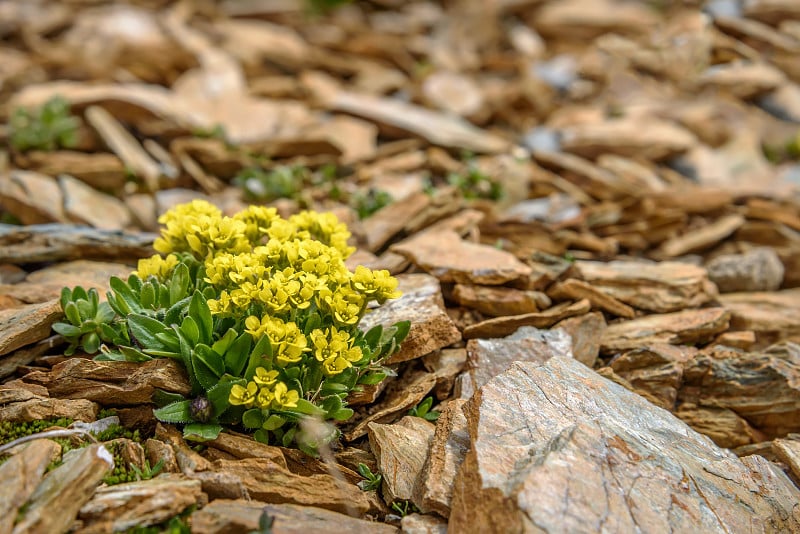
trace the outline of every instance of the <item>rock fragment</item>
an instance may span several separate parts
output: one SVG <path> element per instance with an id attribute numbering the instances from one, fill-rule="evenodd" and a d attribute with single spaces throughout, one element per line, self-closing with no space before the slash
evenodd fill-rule
<path id="1" fill-rule="evenodd" d="M 728 254 L 715 257 L 706 266 L 710 280 L 715 283 L 721 292 L 726 293 L 735 292 L 774 291 L 778 289 L 783 281 L 784 267 L 777 253 L 770 247 L 759 247 L 742 254 Z"/>

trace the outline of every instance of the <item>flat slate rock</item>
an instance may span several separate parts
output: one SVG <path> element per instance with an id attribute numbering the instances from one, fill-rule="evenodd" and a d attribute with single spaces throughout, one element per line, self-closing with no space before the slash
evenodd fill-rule
<path id="1" fill-rule="evenodd" d="M 670 413 L 602 377 L 572 358 L 554 357 L 542 365 L 531 362 L 517 363 L 479 390 L 465 407 L 470 433 L 471 447 L 456 482 L 449 524 L 450 532 L 635 532 L 643 529 L 653 532 L 737 532 L 746 524 L 750 532 L 787 532 L 800 530 L 800 492 L 783 472 L 759 455 L 741 459 L 700 435 Z"/>
<path id="2" fill-rule="evenodd" d="M 386 328 L 399 321 L 407 320 L 411 321 L 411 329 L 398 352 L 389 357 L 386 363 L 397 363 L 418 358 L 456 342 L 462 339 L 458 329 L 445 311 L 440 284 L 436 278 L 426 274 L 398 275 L 398 289 L 404 294 L 398 299 L 388 301 L 377 309 L 369 312 L 364 316 L 359 325 L 362 330 L 367 331 L 375 325 L 381 324 Z"/>
<path id="3" fill-rule="evenodd" d="M 63 315 L 58 299 L 45 302 L 0 311 L 0 356 L 7 354 L 26 345 L 40 341 L 50 335 L 52 325 Z"/>
<path id="4" fill-rule="evenodd" d="M 236 532 L 249 532 L 258 530 L 260 516 L 265 513 L 274 520 L 271 531 L 275 534 L 306 534 L 310 532 L 328 532 L 334 525 L 336 533 L 347 534 L 393 534 L 398 532 L 397 528 L 387 524 L 371 522 L 321 508 L 291 504 L 269 504 L 255 500 L 239 500 L 217 499 L 202 509 L 193 513 L 191 517 L 192 532 L 196 534 L 226 534 Z"/>
<path id="5" fill-rule="evenodd" d="M 11 532 L 18 510 L 28 499 L 40 483 L 49 464 L 60 457 L 62 447 L 57 443 L 47 439 L 37 439 L 29 443 L 14 448 L 15 454 L 0 466 L 0 480 L 4 481 L 0 487 L 0 532 Z"/>
<path id="6" fill-rule="evenodd" d="M 531 326 L 537 328 L 547 328 L 564 319 L 585 314 L 591 310 L 591 304 L 586 298 L 573 303 L 564 303 L 554 306 L 543 311 L 518 315 L 492 318 L 467 326 L 464 330 L 463 335 L 464 339 L 487 338 L 493 338 L 504 337 L 525 326 Z"/>
<path id="7" fill-rule="evenodd" d="M 772 342 L 787 338 L 800 339 L 800 288 L 796 288 L 773 292 L 754 292 L 732 293 L 720 295 L 719 302 L 731 315 L 731 326 L 738 330 L 750 330 L 756 333 L 757 337 Z"/>

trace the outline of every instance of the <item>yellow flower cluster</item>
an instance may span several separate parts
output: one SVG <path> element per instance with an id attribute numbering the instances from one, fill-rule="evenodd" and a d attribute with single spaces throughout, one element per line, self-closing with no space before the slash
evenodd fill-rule
<path id="1" fill-rule="evenodd" d="M 316 329 L 309 334 L 314 347 L 314 358 L 322 364 L 323 373 L 327 376 L 333 376 L 352 366 L 353 363 L 362 359 L 363 355 L 359 346 L 352 346 L 352 340 L 348 332 L 339 330 L 334 326 L 324 330 Z"/>
<path id="2" fill-rule="evenodd" d="M 231 405 L 240 405 L 250 408 L 254 406 L 263 409 L 276 409 L 295 408 L 299 399 L 299 393 L 295 390 L 290 390 L 284 382 L 278 380 L 278 371 L 268 371 L 262 367 L 258 367 L 252 381 L 248 382 L 246 386 L 236 384 L 232 386 L 229 401 Z"/>
<path id="3" fill-rule="evenodd" d="M 161 283 L 165 282 L 179 262 L 178 256 L 170 254 L 165 257 L 157 254 L 151 257 L 138 260 L 137 270 L 132 273 L 144 281 L 151 276 L 156 277 Z"/>

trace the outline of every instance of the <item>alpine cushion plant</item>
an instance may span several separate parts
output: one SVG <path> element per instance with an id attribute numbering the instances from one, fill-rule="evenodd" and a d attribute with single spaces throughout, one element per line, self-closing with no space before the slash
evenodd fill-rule
<path id="1" fill-rule="evenodd" d="M 390 372 L 381 363 L 397 349 L 411 327 L 406 320 L 385 329 L 378 325 L 365 333 L 357 327 L 371 302 L 379 304 L 399 296 L 396 280 L 386 271 L 373 271 L 360 265 L 351 273 L 343 261 L 355 250 L 347 244 L 350 232 L 333 214 L 306 211 L 283 220 L 272 207 L 252 206 L 228 218 L 211 204 L 197 200 L 174 208 L 158 219 L 165 227 L 153 246 L 160 254 L 139 261 L 137 270 L 125 281 L 113 276 L 107 298 L 114 315 L 100 314 L 105 321 L 99 325 L 90 310 L 70 319 L 75 329 L 59 327 L 76 346 L 88 331 L 113 345 L 101 345 L 98 360 L 144 361 L 157 357 L 177 359 L 185 366 L 193 389 L 189 398 L 160 394 L 155 415 L 160 421 L 184 424 L 184 435 L 191 440 L 214 439 L 226 424 L 250 430 L 258 441 L 298 447 L 313 453 L 319 444 L 304 438 L 298 427 L 304 418 L 317 417 L 327 421 L 346 421 L 354 412 L 345 405 L 348 394 L 362 385 L 378 383 Z M 335 439 L 339 433 L 332 424 L 324 441 Z M 78 288 L 65 296 L 84 295 Z"/>

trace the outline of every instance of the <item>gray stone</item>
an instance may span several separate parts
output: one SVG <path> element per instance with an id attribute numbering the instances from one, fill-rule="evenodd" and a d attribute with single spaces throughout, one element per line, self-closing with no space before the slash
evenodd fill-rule
<path id="1" fill-rule="evenodd" d="M 773 291 L 778 289 L 783 281 L 784 267 L 778 255 L 773 248 L 766 247 L 759 247 L 742 254 L 731 254 L 717 256 L 706 265 L 709 277 L 723 293 L 743 291 Z"/>

